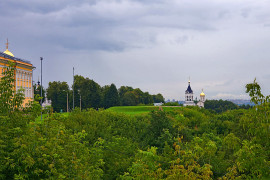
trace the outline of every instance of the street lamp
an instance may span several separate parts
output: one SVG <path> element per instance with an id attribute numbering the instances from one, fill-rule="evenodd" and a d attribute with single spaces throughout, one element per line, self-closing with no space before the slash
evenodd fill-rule
<path id="1" fill-rule="evenodd" d="M 73 111 L 74 109 L 74 66 L 73 68 Z"/>
<path id="2" fill-rule="evenodd" d="M 67 94 L 67 112 L 69 112 L 68 107 L 68 91 Z"/>
<path id="3" fill-rule="evenodd" d="M 41 63 L 41 121 L 42 119 L 42 98 L 43 100 L 42 91 L 42 86 L 43 88 L 42 83 L 42 63 L 43 57 L 40 57 Z"/>

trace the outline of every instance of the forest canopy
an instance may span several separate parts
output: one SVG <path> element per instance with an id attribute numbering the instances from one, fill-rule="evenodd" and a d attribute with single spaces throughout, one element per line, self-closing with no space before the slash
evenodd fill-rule
<path id="1" fill-rule="evenodd" d="M 26 107 L 21 106 L 23 94 L 13 92 L 12 73 L 14 67 L 8 67 L 5 76 L 0 82 L 0 102 L 1 106 L 0 117 L 0 179 L 141 179 L 257 179 L 270 177 L 270 128 L 269 115 L 270 111 L 269 96 L 265 96 L 261 93 L 259 84 L 255 81 L 246 85 L 246 90 L 255 106 L 249 109 L 234 109 L 219 113 L 196 107 L 180 107 L 174 110 L 166 111 L 161 109 L 145 114 L 133 116 L 106 110 L 97 110 L 93 108 L 81 111 L 78 108 L 68 114 L 60 113 L 51 113 L 41 121 L 38 117 L 41 111 L 39 103 L 34 101 Z"/>
<path id="2" fill-rule="evenodd" d="M 102 87 L 97 83 L 93 80 L 83 77 L 84 76 L 75 75 L 74 80 L 74 84 L 70 90 L 67 82 L 54 81 L 49 83 L 47 90 L 47 99 L 51 100 L 52 106 L 54 111 L 58 112 L 63 111 L 67 111 L 67 103 L 71 110 L 73 106 L 73 89 L 74 91 L 74 106 L 83 108 L 81 109 L 94 108 L 107 108 L 115 106 L 124 106 L 147 105 L 153 105 L 153 103 L 157 103 L 164 102 L 164 98 L 162 94 L 158 93 L 159 94 L 153 95 L 149 94 L 149 92 L 144 92 L 138 88 L 134 88 L 127 86 L 121 86 L 118 90 L 115 84 L 107 85 Z M 40 93 L 37 89 L 36 94 Z"/>

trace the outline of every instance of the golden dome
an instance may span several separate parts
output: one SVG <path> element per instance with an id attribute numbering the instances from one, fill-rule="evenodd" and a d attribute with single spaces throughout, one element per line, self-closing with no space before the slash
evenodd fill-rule
<path id="1" fill-rule="evenodd" d="M 13 55 L 7 48 L 5 52 L 4 50 L 4 53 L 13 57 L 15 56 Z"/>
<path id="2" fill-rule="evenodd" d="M 205 96 L 204 91 L 203 93 L 203 89 L 200 95 L 201 96 Z"/>
<path id="3" fill-rule="evenodd" d="M 7 38 L 6 48 L 6 52 L 5 50 L 4 53 L 13 57 L 15 56 L 8 50 L 8 47 L 9 43 Z"/>

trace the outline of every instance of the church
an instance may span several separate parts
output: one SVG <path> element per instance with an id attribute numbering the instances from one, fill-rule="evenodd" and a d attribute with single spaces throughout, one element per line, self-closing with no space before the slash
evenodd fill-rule
<path id="1" fill-rule="evenodd" d="M 9 44 L 7 39 L 6 48 L 7 49 L 3 52 L 0 52 L 0 79 L 1 81 L 3 70 L 4 72 L 4 67 L 8 66 L 8 62 L 12 62 L 15 63 L 15 67 L 16 71 L 14 73 L 15 82 L 14 83 L 14 90 L 17 91 L 21 88 L 23 88 L 24 89 L 25 99 L 23 103 L 23 107 L 24 106 L 30 101 L 33 100 L 34 96 L 32 81 L 33 77 L 33 69 L 35 69 L 35 68 L 31 63 L 30 61 L 25 60 L 15 57 L 12 52 L 9 51 L 8 46 Z"/>
<path id="2" fill-rule="evenodd" d="M 184 106 L 195 106 L 204 107 L 205 98 L 205 94 L 204 93 L 202 89 L 202 92 L 200 95 L 200 98 L 199 103 L 198 101 L 196 105 L 194 101 L 193 98 L 193 90 L 191 88 L 190 83 L 190 79 L 188 82 L 188 86 L 186 91 L 185 92 L 185 99 Z"/>

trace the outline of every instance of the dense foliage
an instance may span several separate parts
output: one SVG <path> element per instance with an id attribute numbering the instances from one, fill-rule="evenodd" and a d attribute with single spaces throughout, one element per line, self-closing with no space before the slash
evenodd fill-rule
<path id="1" fill-rule="evenodd" d="M 256 106 L 250 109 L 239 109 L 231 110 L 221 113 L 213 113 L 207 110 L 196 107 L 182 107 L 169 111 L 159 110 L 143 115 L 128 115 L 111 111 L 90 109 L 81 111 L 77 108 L 67 116 L 60 113 L 51 114 L 42 121 L 35 119 L 40 112 L 40 105 L 36 103 L 30 104 L 26 109 L 20 106 L 20 101 L 14 106 L 3 96 L 2 92 L 11 92 L 13 87 L 9 85 L 12 80 L 8 78 L 2 84 L 0 104 L 7 109 L 0 112 L 0 179 L 129 179 L 240 179 L 270 178 L 270 172 L 270 125 L 269 118 L 270 108 L 269 96 L 263 96 L 260 91 L 260 87 L 255 81 L 247 86 L 247 90 Z"/>
<path id="2" fill-rule="evenodd" d="M 51 100 L 52 104 L 52 107 L 54 107 L 54 110 L 59 112 L 62 108 L 62 110 L 67 108 L 67 98 L 66 98 L 69 94 L 69 88 L 67 83 L 65 82 L 59 82 L 53 81 L 55 82 L 49 82 L 49 86 L 47 90 L 47 98 Z"/>
<path id="3" fill-rule="evenodd" d="M 20 108 L 21 105 L 24 98 L 23 95 L 23 89 L 19 89 L 17 93 L 15 93 L 15 81 L 14 77 L 15 73 L 15 64 L 13 63 L 9 63 L 9 66 L 5 67 L 3 70 L 3 71 L 0 83 L 0 114 L 4 114 L 9 113 L 16 110 L 16 109 Z"/>
<path id="4" fill-rule="evenodd" d="M 42 102 L 42 104 L 45 100 L 45 92 L 44 88 L 40 85 L 39 86 L 39 82 L 38 85 L 36 84 L 33 85 L 34 95 L 35 99 L 39 101 L 41 104 L 41 100 Z M 42 99 L 41 98 L 41 88 L 42 90 Z"/>
<path id="5" fill-rule="evenodd" d="M 121 86 L 118 90 L 114 84 L 108 85 L 102 87 L 97 83 L 93 80 L 83 77 L 84 76 L 75 75 L 74 80 L 74 84 L 70 90 L 66 82 L 54 81 L 49 83 L 47 91 L 47 99 L 51 100 L 54 111 L 58 112 L 63 111 L 67 111 L 67 105 L 70 111 L 73 107 L 73 88 L 74 90 L 74 107 L 81 107 L 81 109 L 94 108 L 96 109 L 101 108 L 107 108 L 122 105 L 126 106 L 143 105 L 141 104 L 147 105 L 151 104 L 151 105 L 155 102 L 164 102 L 164 97 L 160 93 L 156 95 L 151 95 L 147 92 L 143 92 L 138 88 L 134 89 L 128 86 Z M 39 88 L 34 88 L 38 94 L 40 91 L 40 86 Z"/>
<path id="6" fill-rule="evenodd" d="M 221 100 L 221 99 L 219 100 L 206 100 L 204 106 L 205 109 L 208 109 L 213 111 L 217 113 L 225 112 L 229 110 L 240 109 L 248 109 L 252 107 L 249 105 L 244 105 L 244 104 L 240 106 L 237 105 L 230 101 L 226 100 Z"/>

